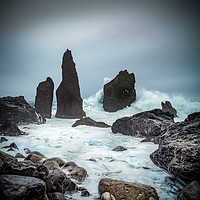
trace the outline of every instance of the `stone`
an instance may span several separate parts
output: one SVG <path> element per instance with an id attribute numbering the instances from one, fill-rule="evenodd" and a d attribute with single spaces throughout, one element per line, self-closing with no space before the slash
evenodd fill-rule
<path id="1" fill-rule="evenodd" d="M 147 137 L 141 141 L 142 143 L 147 142 L 153 142 L 156 137 L 157 136 L 151 136 Z"/>
<path id="2" fill-rule="evenodd" d="M 28 148 L 24 148 L 24 152 L 27 154 L 31 153 L 31 150 Z"/>
<path id="3" fill-rule="evenodd" d="M 104 200 L 116 200 L 114 196 L 108 192 L 104 192 L 101 196 L 101 199 Z"/>
<path id="4" fill-rule="evenodd" d="M 161 134 L 161 132 L 165 130 L 169 125 L 174 123 L 174 117 L 172 114 L 163 112 L 161 109 L 156 109 L 148 111 L 147 111 L 136 114 L 130 117 L 124 117 L 119 119 L 114 122 L 111 128 L 113 133 L 121 133 L 125 135 L 128 135 L 140 137 L 144 137 L 157 136 Z"/>
<path id="5" fill-rule="evenodd" d="M 84 117 L 86 118 L 83 118 L 79 120 L 78 120 L 71 126 L 74 127 L 81 125 L 91 126 L 103 128 L 107 128 L 112 127 L 103 122 L 97 122 L 89 117 Z"/>
<path id="6" fill-rule="evenodd" d="M 8 141 L 5 137 L 1 137 L 0 139 L 0 143 Z"/>
<path id="7" fill-rule="evenodd" d="M 17 153 L 15 156 L 15 158 L 25 158 L 25 156 L 20 153 Z"/>
<path id="8" fill-rule="evenodd" d="M 0 158 L 4 164 L 5 161 L 11 161 L 14 160 L 12 161 L 17 161 L 17 159 L 9 154 L 5 153 L 1 151 L 0 152 Z"/>
<path id="9" fill-rule="evenodd" d="M 119 146 L 115 147 L 112 151 L 126 151 L 127 149 L 125 147 L 121 146 Z"/>
<path id="10" fill-rule="evenodd" d="M 149 199 L 151 197 L 156 198 L 154 199 L 158 200 L 158 197 L 155 189 L 152 187 L 148 185 L 132 183 L 123 181 L 105 178 L 100 180 L 98 187 L 99 194 L 102 195 L 103 193 L 108 192 L 113 195 L 115 199 L 120 200 L 118 199 L 129 200 L 134 199 L 145 200 Z"/>
<path id="11" fill-rule="evenodd" d="M 166 103 L 162 102 L 161 103 L 161 104 L 163 112 L 168 112 L 174 115 L 174 117 L 177 117 L 177 113 L 176 109 L 172 107 L 171 103 L 168 101 L 164 102 Z"/>
<path id="12" fill-rule="evenodd" d="M 178 194 L 177 199 L 178 200 L 200 200 L 200 182 L 196 181 L 193 181 L 188 185 Z"/>
<path id="13" fill-rule="evenodd" d="M 13 120 L 15 124 L 28 124 L 32 123 L 41 124 L 45 123 L 45 119 L 38 113 L 36 112 L 34 108 L 29 105 L 26 101 L 23 96 L 13 97 L 7 96 L 9 97 L 6 97 L 0 98 L 0 124 L 2 124 L 7 120 Z"/>
<path id="14" fill-rule="evenodd" d="M 46 81 L 40 82 L 37 88 L 37 93 L 35 99 L 35 108 L 36 112 L 40 113 L 44 118 L 51 118 L 52 105 L 53 99 L 54 84 L 52 79 L 49 77 L 47 77 Z"/>
<path id="15" fill-rule="evenodd" d="M 66 199 L 63 193 L 57 192 L 53 193 L 50 193 L 48 194 L 49 200 L 66 200 Z"/>
<path id="16" fill-rule="evenodd" d="M 70 119 L 75 118 L 81 118 L 86 115 L 85 114 L 82 107 L 82 97 L 81 99 L 79 84 L 78 77 L 72 55 L 71 56 L 71 51 L 67 49 L 63 56 L 62 65 L 62 81 L 58 88 L 56 92 L 57 102 L 57 108 L 56 117 L 59 118 L 66 118 Z"/>
<path id="17" fill-rule="evenodd" d="M 129 74 L 127 70 L 123 70 L 125 71 L 120 71 L 118 75 L 111 81 L 108 83 L 104 85 L 104 92 L 103 107 L 105 111 L 110 112 L 114 112 L 118 110 L 120 110 L 126 107 L 131 105 L 136 99 L 135 82 L 135 77 L 133 73 Z"/>
<path id="18" fill-rule="evenodd" d="M 46 187 L 45 182 L 37 178 L 25 176 L 13 175 L 0 175 L 0 195 L 2 199 L 19 200 L 17 199 L 24 200 L 48 200 L 48 198 L 46 192 Z"/>
<path id="19" fill-rule="evenodd" d="M 182 181 L 189 183 L 192 181 L 200 181 L 200 140 L 200 113 L 194 113 L 188 116 L 183 122 L 179 122 L 175 123 L 168 127 L 169 128 L 154 140 L 159 145 L 158 149 L 151 154 L 150 157 L 154 164 L 161 168 L 165 170 L 170 174 Z"/>
<path id="20" fill-rule="evenodd" d="M 78 166 L 76 163 L 72 162 L 68 162 L 61 168 L 65 171 L 67 171 L 66 174 L 71 177 L 80 181 L 84 181 L 87 176 L 87 171 L 83 168 Z"/>
<path id="21" fill-rule="evenodd" d="M 5 120 L 3 124 L 0 127 L 0 135 L 9 136 L 16 136 L 25 135 L 26 133 L 20 130 L 16 124 L 15 125 L 14 121 L 10 120 Z"/>
<path id="22" fill-rule="evenodd" d="M 28 154 L 28 156 L 23 160 L 26 160 L 24 161 L 29 160 L 34 163 L 42 162 L 45 157 L 44 155 L 37 151 L 32 151 L 32 152 Z"/>
<path id="23" fill-rule="evenodd" d="M 66 162 L 61 159 L 57 157 L 52 157 L 54 158 L 49 158 L 44 161 L 43 164 L 47 163 L 45 162 L 53 161 L 58 162 L 56 163 L 60 166 L 58 167 L 62 167 L 65 163 Z"/>
<path id="24" fill-rule="evenodd" d="M 47 167 L 48 170 L 54 170 L 59 168 L 59 166 L 57 162 L 53 160 L 49 161 L 43 162 L 43 164 L 46 168 Z"/>

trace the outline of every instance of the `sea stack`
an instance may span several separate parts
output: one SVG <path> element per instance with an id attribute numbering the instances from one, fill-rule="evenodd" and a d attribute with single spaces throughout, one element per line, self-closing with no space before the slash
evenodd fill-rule
<path id="1" fill-rule="evenodd" d="M 86 115 L 85 114 L 82 107 L 82 99 L 80 95 L 80 91 L 78 78 L 75 66 L 75 63 L 73 62 L 73 58 L 71 54 L 71 51 L 67 49 L 63 56 L 62 65 L 62 81 L 58 88 L 56 92 L 57 102 L 57 108 L 56 117 L 59 118 L 65 118 L 72 119 L 77 118 L 81 118 Z"/>
<path id="2" fill-rule="evenodd" d="M 35 107 L 36 111 L 40 113 L 43 117 L 47 118 L 51 118 L 52 105 L 53 99 L 53 95 L 54 85 L 53 80 L 49 77 L 46 79 L 47 80 L 40 83 L 39 84 L 37 88 L 37 92 L 35 100 Z"/>
<path id="3" fill-rule="evenodd" d="M 104 94 L 103 107 L 105 111 L 110 112 L 114 112 L 116 111 L 124 108 L 131 105 L 136 99 L 135 82 L 135 77 L 133 73 L 129 74 L 127 70 L 123 70 L 125 71 L 120 71 L 118 75 L 111 81 L 108 83 L 104 85 Z"/>

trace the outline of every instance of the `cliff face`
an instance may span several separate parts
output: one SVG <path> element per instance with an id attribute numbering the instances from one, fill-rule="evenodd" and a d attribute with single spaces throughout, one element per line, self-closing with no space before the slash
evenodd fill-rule
<path id="1" fill-rule="evenodd" d="M 71 51 L 67 49 L 63 56 L 62 67 L 62 81 L 58 88 L 56 92 L 57 102 L 57 110 L 56 117 L 59 118 L 81 118 L 86 115 L 85 114 L 82 107 L 82 99 L 80 95 L 80 91 L 78 77 L 72 55 L 71 56 Z"/>

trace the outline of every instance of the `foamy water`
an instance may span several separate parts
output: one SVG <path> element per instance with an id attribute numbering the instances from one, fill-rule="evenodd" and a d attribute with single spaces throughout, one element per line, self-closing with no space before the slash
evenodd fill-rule
<path id="1" fill-rule="evenodd" d="M 101 178 L 107 177 L 137 183 L 147 184 L 153 186 L 156 190 L 161 200 L 168 200 L 175 199 L 176 194 L 182 187 L 177 183 L 171 182 L 167 173 L 153 164 L 149 157 L 150 153 L 157 149 L 158 146 L 152 143 L 141 143 L 142 138 L 137 138 L 120 134 L 113 134 L 110 128 L 101 128 L 85 126 L 71 127 L 76 120 L 74 119 L 59 119 L 55 118 L 56 104 L 54 104 L 52 113 L 53 113 L 52 119 L 47 119 L 47 123 L 40 125 L 32 124 L 19 127 L 30 135 L 15 137 L 7 137 L 9 141 L 0 144 L 2 146 L 8 145 L 12 142 L 15 142 L 19 148 L 19 152 L 24 153 L 25 146 L 32 150 L 36 150 L 48 157 L 59 157 L 66 161 L 73 161 L 87 170 L 88 176 L 82 184 L 91 193 L 91 197 L 80 197 L 80 194 L 73 194 L 74 199 L 93 199 L 99 197 L 98 192 L 98 183 Z M 148 91 L 144 90 L 137 94 L 137 101 L 129 107 L 114 113 L 108 113 L 103 110 L 101 101 L 103 93 L 101 89 L 96 95 L 83 101 L 83 108 L 87 115 L 97 121 L 102 121 L 110 125 L 117 119 L 126 116 L 130 116 L 139 112 L 149 110 L 156 108 L 161 108 L 161 101 L 169 100 L 177 110 L 179 116 L 175 121 L 181 121 L 189 114 L 196 111 L 200 111 L 200 102 L 194 102 L 187 100 L 181 96 L 172 96 L 156 91 Z M 126 147 L 128 151 L 119 152 L 111 151 L 118 145 Z M 15 155 L 17 151 L 8 153 Z M 1 150 L 6 152 L 6 148 Z"/>

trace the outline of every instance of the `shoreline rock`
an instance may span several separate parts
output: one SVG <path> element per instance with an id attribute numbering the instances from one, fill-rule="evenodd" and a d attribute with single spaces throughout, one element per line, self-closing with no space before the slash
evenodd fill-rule
<path id="1" fill-rule="evenodd" d="M 178 117 L 177 114 L 177 113 L 176 109 L 172 107 L 171 103 L 169 101 L 165 101 L 165 103 L 163 102 L 161 102 L 161 104 L 163 112 L 168 112 L 174 115 L 174 117 Z"/>
<path id="2" fill-rule="evenodd" d="M 118 110 L 120 110 L 126 107 L 131 105 L 136 99 L 135 82 L 135 77 L 133 73 L 129 74 L 127 70 L 123 70 L 125 71 L 120 71 L 118 75 L 111 81 L 108 83 L 104 85 L 104 92 L 103 107 L 105 111 L 110 112 L 114 112 Z"/>

